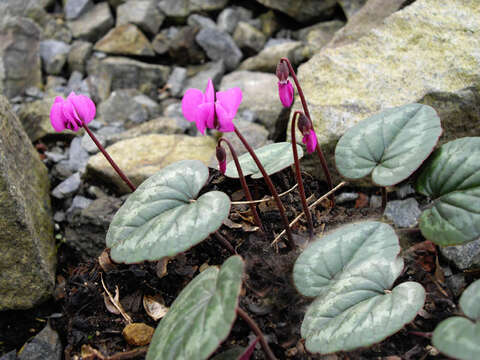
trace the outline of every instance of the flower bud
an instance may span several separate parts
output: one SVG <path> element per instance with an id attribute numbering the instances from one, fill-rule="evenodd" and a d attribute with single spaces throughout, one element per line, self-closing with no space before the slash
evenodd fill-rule
<path id="1" fill-rule="evenodd" d="M 289 76 L 289 69 L 287 65 L 284 61 L 280 61 L 277 66 L 276 71 L 276 76 L 278 77 L 279 81 L 283 83 L 287 81 Z"/>
<path id="2" fill-rule="evenodd" d="M 217 145 L 216 150 L 216 157 L 219 164 L 219 171 L 223 174 L 225 174 L 226 170 L 226 153 L 223 147 L 219 145 Z"/>
<path id="3" fill-rule="evenodd" d="M 311 129 L 312 129 L 312 125 L 311 121 L 305 114 L 301 113 L 300 114 L 298 120 L 298 128 L 303 135 L 309 134 Z"/>

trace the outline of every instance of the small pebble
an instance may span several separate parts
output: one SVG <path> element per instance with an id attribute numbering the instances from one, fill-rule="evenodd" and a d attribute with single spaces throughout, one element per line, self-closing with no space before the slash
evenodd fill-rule
<path id="1" fill-rule="evenodd" d="M 136 346 L 143 346 L 149 344 L 153 336 L 154 328 L 142 323 L 131 323 L 126 326 L 122 332 L 123 337 L 124 337 L 128 344 Z"/>

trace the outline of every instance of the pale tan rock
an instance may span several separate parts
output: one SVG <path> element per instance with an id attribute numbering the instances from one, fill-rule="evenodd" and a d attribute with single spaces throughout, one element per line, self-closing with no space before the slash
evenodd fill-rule
<path id="1" fill-rule="evenodd" d="M 154 328 L 143 323 L 131 323 L 126 326 L 122 332 L 122 336 L 123 335 L 128 344 L 136 346 L 144 346 L 149 344 L 153 336 Z"/>
<path id="2" fill-rule="evenodd" d="M 207 164 L 212 155 L 215 151 L 216 143 L 213 138 L 206 136 L 193 137 L 185 135 L 170 135 L 150 134 L 117 142 L 107 148 L 108 153 L 136 186 L 155 173 L 164 167 L 177 161 L 188 159 L 192 159 L 199 160 Z M 116 186 L 119 192 L 126 193 L 130 191 L 101 153 L 91 157 L 87 165 L 87 177 L 91 177 L 103 180 Z"/>
<path id="3" fill-rule="evenodd" d="M 155 53 L 151 44 L 147 38 L 135 25 L 129 24 L 124 24 L 111 29 L 106 35 L 95 44 L 94 50 L 100 51 L 111 54 L 123 55 L 154 56 Z"/>

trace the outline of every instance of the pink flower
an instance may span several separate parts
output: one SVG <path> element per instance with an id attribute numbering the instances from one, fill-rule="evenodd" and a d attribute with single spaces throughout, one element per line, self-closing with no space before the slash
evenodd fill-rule
<path id="1" fill-rule="evenodd" d="M 307 151 L 308 153 L 312 153 L 315 151 L 317 143 L 317 139 L 315 131 L 312 128 L 309 133 L 305 134 L 302 140 L 302 141 L 306 146 Z"/>
<path id="2" fill-rule="evenodd" d="M 292 105 L 294 92 L 293 86 L 288 79 L 285 81 L 278 81 L 279 96 L 283 106 L 285 107 L 289 107 Z"/>
<path id="3" fill-rule="evenodd" d="M 51 108 L 50 115 L 51 124 L 54 129 L 59 132 L 65 129 L 69 129 L 77 132 L 84 124 L 88 124 L 95 117 L 96 111 L 95 105 L 91 99 L 84 95 L 77 95 L 72 91 L 66 99 L 59 96 L 56 97 L 54 103 Z"/>
<path id="4" fill-rule="evenodd" d="M 233 119 L 242 100 L 242 94 L 241 89 L 237 87 L 229 89 L 225 91 L 215 92 L 211 79 L 209 79 L 204 93 L 197 89 L 191 88 L 186 91 L 182 101 L 182 111 L 185 117 L 188 121 L 195 122 L 199 131 L 204 134 L 206 128 L 216 129 L 222 132 L 230 132 L 234 131 Z"/>

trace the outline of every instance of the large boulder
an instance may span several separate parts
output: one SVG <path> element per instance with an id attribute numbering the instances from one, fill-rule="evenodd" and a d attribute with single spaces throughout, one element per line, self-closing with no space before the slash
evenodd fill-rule
<path id="1" fill-rule="evenodd" d="M 215 153 L 216 143 L 212 137 L 206 136 L 193 137 L 184 135 L 171 135 L 151 134 L 136 137 L 117 142 L 106 149 L 111 156 L 134 184 L 137 186 L 149 177 L 164 167 L 174 162 L 187 159 L 193 159 L 200 160 L 207 164 L 214 153 Z M 106 160 L 103 154 L 99 153 L 91 157 L 87 166 L 87 177 L 107 182 L 116 186 L 119 192 L 126 193 L 130 191 L 129 189 Z"/>
<path id="2" fill-rule="evenodd" d="M 41 62 L 39 52 L 39 48 L 41 33 L 41 29 L 30 19 L 18 17 L 3 17 L 0 20 L 0 93 L 10 98 L 20 95 L 24 92 L 26 88 L 33 86 L 41 87 L 42 83 Z"/>
<path id="3" fill-rule="evenodd" d="M 480 54 L 478 50 L 480 46 L 480 8 L 477 0 L 452 0 L 448 2 L 433 0 L 418 0 L 411 5 L 389 16 L 384 23 L 354 42 L 343 46 L 323 49 L 308 62 L 299 67 L 298 75 L 307 100 L 320 144 L 326 151 L 328 159 L 333 163 L 334 148 L 340 136 L 349 128 L 367 117 L 384 109 L 409 103 L 418 102 L 433 106 L 439 114 L 444 130 L 442 141 L 465 136 L 480 135 L 480 115 L 478 108 L 480 81 L 479 72 Z M 302 108 L 297 95 L 294 110 Z"/>
<path id="4" fill-rule="evenodd" d="M 51 296 L 54 286 L 56 255 L 51 215 L 49 191 L 50 186 L 46 167 L 40 160 L 28 137 L 24 131 L 19 121 L 13 113 L 5 97 L 0 96 L 0 249 L 0 310 L 29 308 Z"/>

